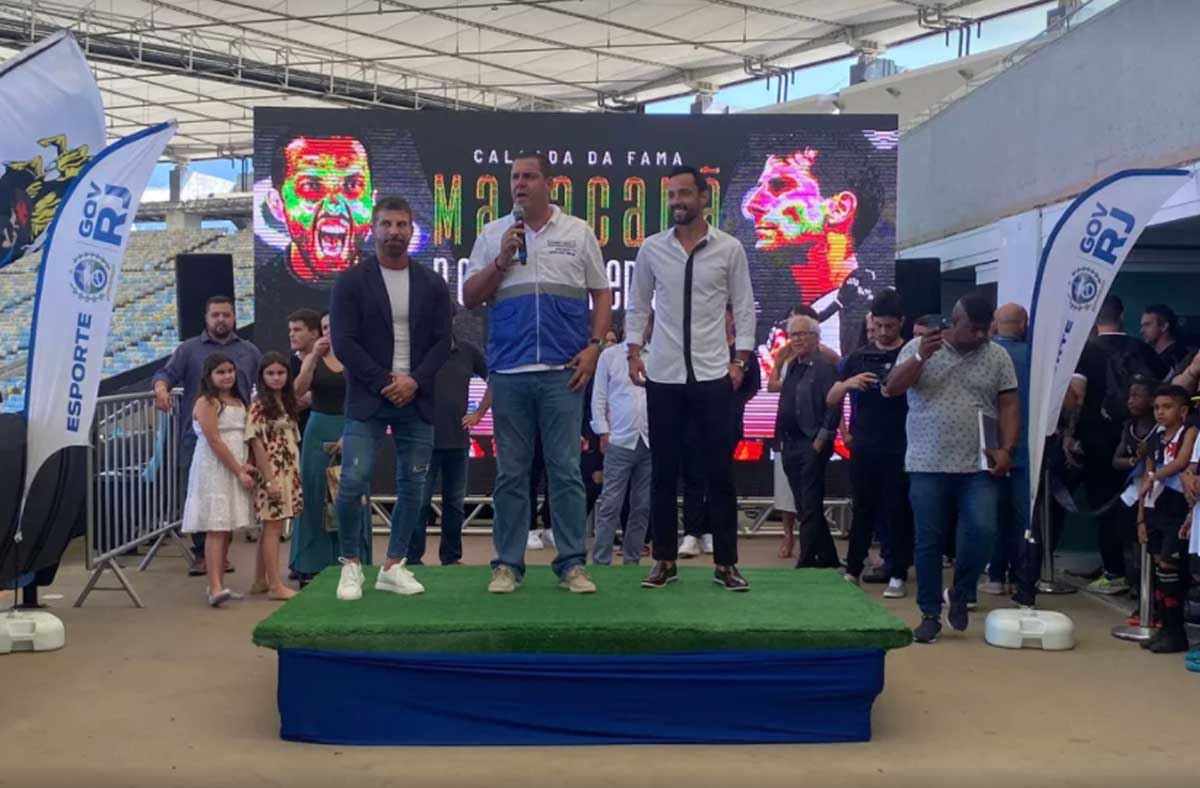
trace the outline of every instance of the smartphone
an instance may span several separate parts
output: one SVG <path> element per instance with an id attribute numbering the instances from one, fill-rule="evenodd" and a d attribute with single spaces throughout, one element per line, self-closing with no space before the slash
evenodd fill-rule
<path id="1" fill-rule="evenodd" d="M 882 351 L 861 351 L 859 355 L 863 363 L 864 371 L 876 375 L 879 380 L 875 387 L 879 387 L 887 377 L 893 365 L 893 355 Z"/>

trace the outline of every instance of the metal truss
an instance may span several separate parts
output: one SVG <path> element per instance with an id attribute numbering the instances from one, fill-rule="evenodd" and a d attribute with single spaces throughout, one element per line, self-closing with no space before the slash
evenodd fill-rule
<path id="1" fill-rule="evenodd" d="M 263 105 L 364 108 L 529 111 L 640 111 L 648 100 L 720 87 L 746 78 L 778 77 L 839 51 L 849 55 L 865 43 L 878 47 L 923 29 L 969 24 L 971 7 L 1016 8 L 1029 0 L 956 0 L 952 2 L 864 0 L 848 12 L 835 3 L 755 0 L 688 0 L 665 11 L 633 0 L 349 0 L 321 4 L 296 0 L 82 0 L 0 0 L 0 47 L 21 48 L 66 28 L 74 32 L 94 67 L 104 98 L 113 137 L 167 118 L 176 118 L 180 130 L 167 155 L 177 159 L 244 156 L 252 153 L 252 108 Z"/>

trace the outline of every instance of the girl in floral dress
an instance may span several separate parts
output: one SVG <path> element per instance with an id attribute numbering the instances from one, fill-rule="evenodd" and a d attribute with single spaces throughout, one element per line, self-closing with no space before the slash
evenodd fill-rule
<path id="1" fill-rule="evenodd" d="M 250 588 L 252 594 L 267 594 L 272 600 L 287 600 L 297 593 L 283 583 L 280 572 L 279 550 L 284 520 L 299 517 L 304 507 L 299 470 L 297 404 L 290 366 L 287 359 L 279 353 L 272 352 L 264 355 L 258 371 L 257 394 L 248 414 L 245 437 L 250 446 L 258 472 L 255 493 L 255 511 L 264 531 L 259 541 L 254 585 Z"/>

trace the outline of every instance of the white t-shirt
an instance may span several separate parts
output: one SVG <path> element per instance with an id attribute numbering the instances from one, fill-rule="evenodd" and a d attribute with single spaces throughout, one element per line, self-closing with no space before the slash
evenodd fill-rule
<path id="1" fill-rule="evenodd" d="M 411 353 L 409 329 L 409 309 L 410 275 L 408 266 L 400 270 L 391 269 L 381 265 L 380 269 L 384 280 L 391 308 L 393 327 L 394 347 L 392 365 L 392 373 L 406 375 L 411 374 Z"/>

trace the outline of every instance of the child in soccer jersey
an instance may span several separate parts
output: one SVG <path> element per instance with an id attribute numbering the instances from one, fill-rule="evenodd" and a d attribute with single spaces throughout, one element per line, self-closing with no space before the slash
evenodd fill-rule
<path id="1" fill-rule="evenodd" d="M 1178 386 L 1162 386 L 1156 391 L 1154 403 L 1155 420 L 1158 427 L 1151 439 L 1150 459 L 1143 476 L 1139 499 L 1138 538 L 1154 558 L 1156 583 L 1155 601 L 1162 615 L 1162 625 L 1157 634 L 1141 646 L 1154 653 L 1180 653 L 1188 650 L 1184 614 L 1184 604 L 1188 580 L 1186 543 L 1181 539 L 1181 527 L 1190 509 L 1184 490 L 1182 476 L 1192 456 L 1197 430 L 1185 423 L 1189 408 L 1189 398 L 1186 390 Z"/>

